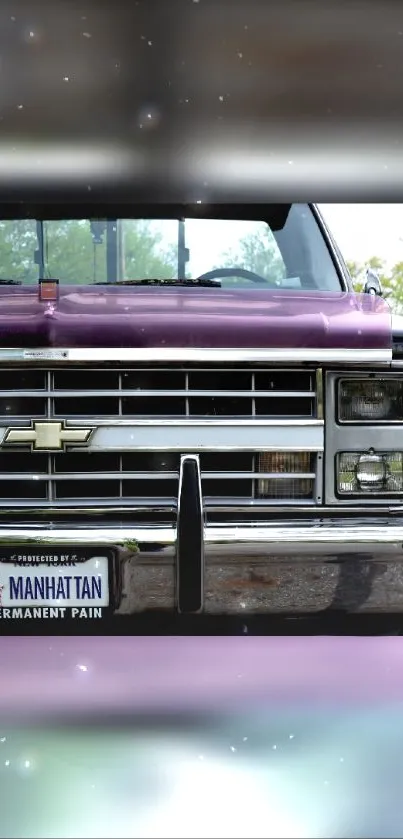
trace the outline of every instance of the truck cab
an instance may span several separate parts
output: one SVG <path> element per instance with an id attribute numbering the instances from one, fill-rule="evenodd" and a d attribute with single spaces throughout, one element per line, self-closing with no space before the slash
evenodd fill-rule
<path id="1" fill-rule="evenodd" d="M 103 218 L 51 207 L 0 220 L 0 615 L 2 621 L 96 622 L 112 617 L 160 613 L 194 615 L 297 615 L 337 611 L 356 612 L 401 611 L 403 597 L 401 570 L 403 535 L 403 449 L 399 445 L 403 414 L 403 330 L 379 293 L 355 293 L 342 257 L 317 207 L 307 204 L 194 205 L 125 206 L 125 213 L 113 209 Z"/>

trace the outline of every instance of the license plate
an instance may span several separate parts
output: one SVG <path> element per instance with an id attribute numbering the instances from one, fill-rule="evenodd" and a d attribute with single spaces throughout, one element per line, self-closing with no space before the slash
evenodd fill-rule
<path id="1" fill-rule="evenodd" d="M 112 605 L 113 561 L 111 553 L 101 548 L 59 548 L 31 545 L 6 548 L 0 545 L 0 620 L 91 620 L 104 618 Z"/>

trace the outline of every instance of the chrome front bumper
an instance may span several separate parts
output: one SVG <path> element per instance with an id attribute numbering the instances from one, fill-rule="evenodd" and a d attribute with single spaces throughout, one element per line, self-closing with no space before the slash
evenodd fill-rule
<path id="1" fill-rule="evenodd" d="M 269 524 L 262 526 L 204 526 L 201 571 L 198 563 L 193 576 L 193 585 L 200 588 L 201 612 L 212 615 L 277 614 L 314 613 L 329 609 L 342 609 L 351 612 L 403 612 L 403 518 L 385 517 L 380 518 L 315 520 Z M 60 546 L 106 547 L 115 553 L 121 574 L 121 595 L 115 613 L 122 616 L 151 610 L 182 611 L 178 602 L 179 566 L 186 569 L 187 582 L 192 582 L 193 553 L 178 549 L 178 536 L 176 527 L 94 527 L 48 528 L 38 526 L 0 527 L 0 544 L 14 546 L 30 544 L 32 548 Z"/>

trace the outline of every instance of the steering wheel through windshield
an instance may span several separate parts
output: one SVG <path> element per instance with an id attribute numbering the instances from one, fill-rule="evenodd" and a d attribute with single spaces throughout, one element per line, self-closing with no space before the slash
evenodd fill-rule
<path id="1" fill-rule="evenodd" d="M 223 279 L 229 277 L 237 277 L 249 280 L 257 284 L 264 284 L 274 288 L 276 287 L 276 283 L 252 271 L 236 267 L 230 268 L 222 268 L 214 269 L 201 275 L 196 279 L 201 280 L 206 280 Z"/>

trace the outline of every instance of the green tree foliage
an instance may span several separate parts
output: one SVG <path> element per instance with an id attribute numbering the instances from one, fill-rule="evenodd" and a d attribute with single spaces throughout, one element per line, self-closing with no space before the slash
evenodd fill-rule
<path id="1" fill-rule="evenodd" d="M 385 261 L 374 255 L 365 265 L 353 261 L 348 262 L 347 265 L 355 287 L 357 291 L 362 291 L 364 287 L 366 278 L 366 269 L 370 267 L 377 271 L 383 290 L 383 295 L 394 312 L 399 313 L 403 313 L 403 262 L 398 262 L 392 267 L 388 269 Z"/>
<path id="2" fill-rule="evenodd" d="M 84 284 L 106 281 L 106 242 L 94 246 L 88 221 L 69 220 L 44 223 L 46 276 L 59 278 L 61 282 Z M 141 220 L 125 221 L 124 232 L 124 279 L 134 279 L 144 277 L 174 277 L 176 270 L 174 249 L 164 248 L 160 237 L 154 232 L 146 221 Z M 0 224 L 0 277 L 21 280 L 25 283 L 36 283 L 38 278 L 38 268 L 34 260 L 34 253 L 37 247 L 36 222 L 31 220 L 2 220 Z"/>

